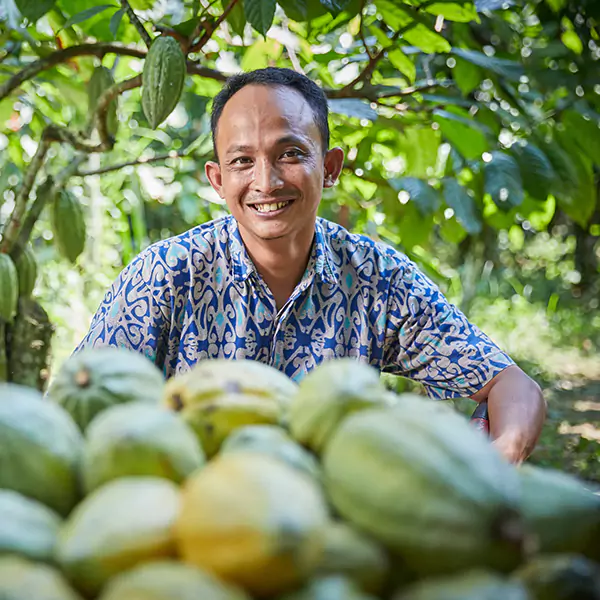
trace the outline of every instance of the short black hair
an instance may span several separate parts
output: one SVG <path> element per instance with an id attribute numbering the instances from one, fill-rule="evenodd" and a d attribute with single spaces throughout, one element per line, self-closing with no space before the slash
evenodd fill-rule
<path id="1" fill-rule="evenodd" d="M 217 160 L 216 137 L 217 126 L 223 110 L 226 104 L 231 98 L 235 94 L 247 85 L 286 86 L 296 90 L 304 97 L 312 109 L 316 125 L 320 131 L 324 152 L 328 150 L 330 134 L 328 122 L 328 104 L 326 95 L 318 85 L 306 76 L 288 68 L 269 67 L 242 73 L 236 74 L 228 78 L 224 86 L 214 99 L 211 114 L 211 127 L 214 152 Z"/>

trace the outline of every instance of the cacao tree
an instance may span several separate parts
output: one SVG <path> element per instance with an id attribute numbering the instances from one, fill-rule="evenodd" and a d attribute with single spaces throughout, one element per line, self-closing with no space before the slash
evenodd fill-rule
<path id="1" fill-rule="evenodd" d="M 0 380 L 22 381 L 25 370 L 16 365 L 35 364 L 37 387 L 45 387 L 53 327 L 39 301 L 30 296 L 36 274 L 22 257 L 53 252 L 78 268 L 82 255 L 88 252 L 90 274 L 107 260 L 98 249 L 98 239 L 110 234 L 118 251 L 109 265 L 117 271 L 148 243 L 225 213 L 203 175 L 204 163 L 213 157 L 208 109 L 229 73 L 272 65 L 291 67 L 306 74 L 326 89 L 331 113 L 332 144 L 345 148 L 346 161 L 339 185 L 325 192 L 320 214 L 401 249 L 439 280 L 444 276 L 431 249 L 441 242 L 460 249 L 482 247 L 480 262 L 471 266 L 474 280 L 496 245 L 496 232 L 516 226 L 525 233 L 544 230 L 558 214 L 579 232 L 584 246 L 596 235 L 600 150 L 600 5 L 593 0 L 475 0 L 119 0 L 0 0 L 0 255 Z M 95 283 L 97 290 L 107 287 L 104 279 Z M 102 204 L 107 195 L 120 200 Z"/>

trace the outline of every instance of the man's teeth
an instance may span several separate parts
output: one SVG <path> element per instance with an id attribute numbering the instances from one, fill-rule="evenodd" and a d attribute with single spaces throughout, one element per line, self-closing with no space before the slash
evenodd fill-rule
<path id="1" fill-rule="evenodd" d="M 289 203 L 289 201 L 283 201 L 283 202 L 268 204 L 261 204 L 255 205 L 257 210 L 260 212 L 270 212 L 281 209 Z"/>

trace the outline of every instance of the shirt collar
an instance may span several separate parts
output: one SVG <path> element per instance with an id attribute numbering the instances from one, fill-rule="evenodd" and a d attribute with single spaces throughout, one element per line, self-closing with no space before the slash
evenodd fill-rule
<path id="1" fill-rule="evenodd" d="M 334 260 L 332 250 L 327 243 L 322 221 L 319 217 L 316 223 L 313 247 L 307 268 L 307 272 L 313 271 L 321 280 L 327 283 L 335 283 L 338 277 L 338 272 Z M 227 227 L 228 232 L 230 256 L 233 267 L 234 279 L 241 281 L 246 280 L 256 269 L 246 250 L 236 221 L 233 216 L 229 216 Z"/>

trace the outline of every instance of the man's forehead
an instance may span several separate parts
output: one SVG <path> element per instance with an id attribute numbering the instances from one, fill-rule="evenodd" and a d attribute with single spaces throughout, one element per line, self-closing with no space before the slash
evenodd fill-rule
<path id="1" fill-rule="evenodd" d="M 238 134 L 243 134 L 244 130 L 251 130 L 258 127 L 266 131 L 272 132 L 274 139 L 293 133 L 299 135 L 303 133 L 312 137 L 318 132 L 311 107 L 301 94 L 295 90 L 287 87 L 280 86 L 248 85 L 238 92 L 228 101 L 223 110 L 219 124 L 219 130 L 229 138 Z"/>

